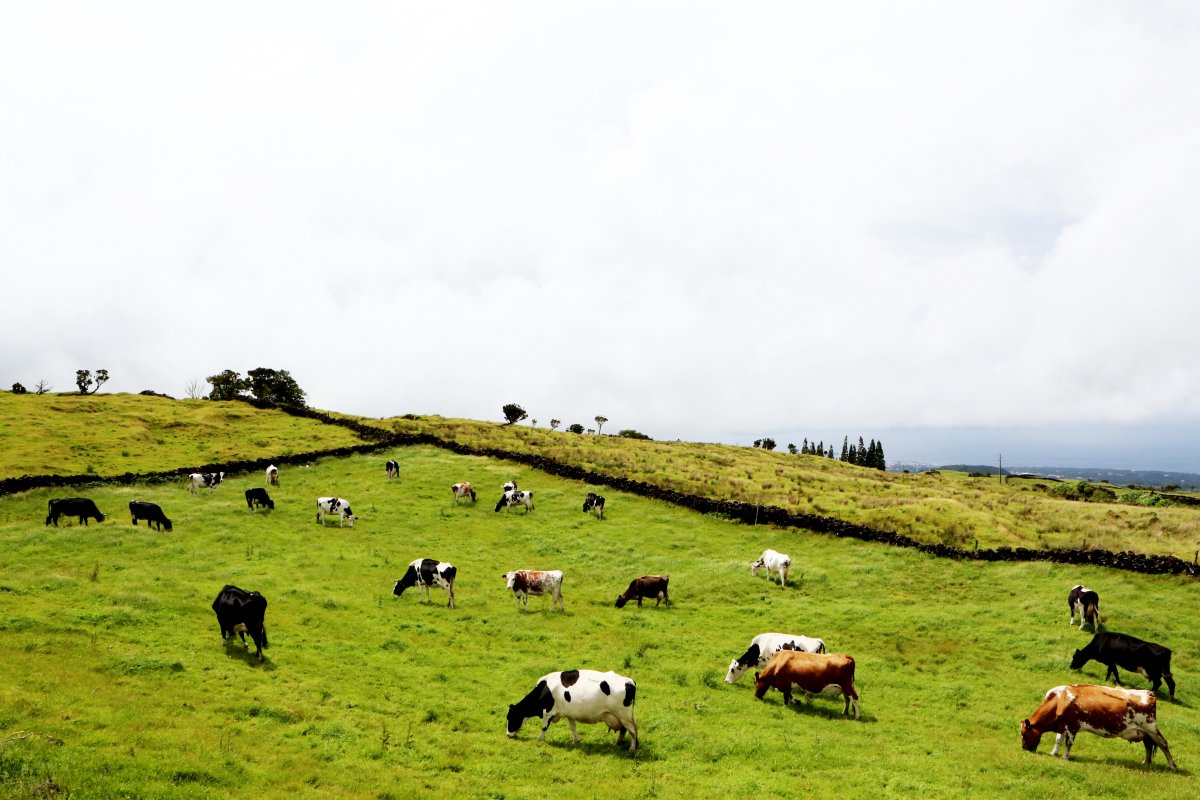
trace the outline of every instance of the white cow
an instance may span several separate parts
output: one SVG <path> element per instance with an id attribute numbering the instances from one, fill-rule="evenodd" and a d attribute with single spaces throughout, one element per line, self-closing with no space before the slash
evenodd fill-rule
<path id="1" fill-rule="evenodd" d="M 529 511 L 534 510 L 533 499 L 533 493 L 530 491 L 518 490 L 507 490 L 498 502 L 494 510 L 498 513 L 502 508 L 520 506 L 524 506 L 526 515 Z"/>
<path id="2" fill-rule="evenodd" d="M 215 472 L 213 473 L 194 473 L 189 475 L 189 489 L 194 496 L 200 488 L 209 488 L 212 495 L 216 487 L 223 479 L 225 472 Z"/>
<path id="3" fill-rule="evenodd" d="M 812 653 L 826 653 L 826 647 L 823 639 L 810 637 L 771 632 L 759 634 L 753 638 L 747 651 L 740 657 L 732 661 L 725 679 L 726 684 L 734 684 L 747 669 L 763 667 L 777 651 L 788 649 Z"/>
<path id="4" fill-rule="evenodd" d="M 316 521 L 324 526 L 324 520 L 327 515 L 339 515 L 339 527 L 343 526 L 345 522 L 349 521 L 351 528 L 357 518 L 353 513 L 347 500 L 334 497 L 323 497 L 317 499 L 317 510 Z"/>
<path id="5" fill-rule="evenodd" d="M 561 592 L 562 588 L 563 574 L 560 570 L 539 571 L 529 570 L 516 570 L 505 574 L 506 587 L 514 593 L 518 610 L 522 605 L 522 601 L 527 611 L 529 595 L 537 595 L 550 594 L 552 598 L 551 611 L 557 604 L 565 613 L 565 606 Z"/>
<path id="6" fill-rule="evenodd" d="M 574 744 L 580 741 L 576 727 L 577 722 L 588 724 L 603 722 L 613 731 L 618 731 L 617 744 L 623 741 L 626 731 L 630 734 L 629 752 L 634 752 L 638 745 L 637 725 L 634 716 L 636 686 L 633 680 L 613 672 L 602 672 L 584 669 L 549 673 L 541 678 L 533 690 L 517 703 L 509 706 L 507 717 L 507 736 L 514 738 L 527 718 L 539 717 L 543 720 L 539 740 L 544 740 L 547 728 L 555 719 L 564 718 L 568 720 Z"/>
<path id="7" fill-rule="evenodd" d="M 773 571 L 779 574 L 781 588 L 785 585 L 791 562 L 790 556 L 768 548 L 759 558 L 750 565 L 752 576 L 756 576 L 758 568 L 766 568 L 768 579 Z"/>
<path id="8" fill-rule="evenodd" d="M 269 465 L 265 471 L 265 480 L 268 485 L 278 485 L 278 468 L 273 465 Z"/>
<path id="9" fill-rule="evenodd" d="M 418 603 L 424 597 L 430 599 L 430 587 L 439 586 L 446 590 L 448 598 L 448 606 L 454 609 L 454 595 L 453 586 L 457 571 L 453 565 L 447 562 L 440 562 L 435 559 L 426 558 L 413 560 L 404 576 L 395 582 L 393 592 L 397 596 L 402 595 L 405 590 L 414 586 L 418 587 Z"/>

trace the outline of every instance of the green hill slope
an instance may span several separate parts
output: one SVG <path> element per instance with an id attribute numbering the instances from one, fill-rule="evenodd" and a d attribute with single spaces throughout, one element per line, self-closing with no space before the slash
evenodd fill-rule
<path id="1" fill-rule="evenodd" d="M 139 473 L 313 451 L 363 444 L 351 431 L 276 411 L 258 410 L 244 403 L 170 399 L 138 395 L 17 395 L 0 391 L 0 478 L 24 475 L 58 475 Z"/>

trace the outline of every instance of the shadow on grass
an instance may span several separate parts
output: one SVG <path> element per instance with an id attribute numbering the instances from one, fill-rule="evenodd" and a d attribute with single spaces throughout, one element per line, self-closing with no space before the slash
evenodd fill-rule
<path id="1" fill-rule="evenodd" d="M 652 750 L 648 750 L 641 741 L 636 752 L 630 753 L 628 749 L 629 738 L 627 733 L 625 740 L 618 744 L 615 733 L 600 740 L 587 738 L 583 731 L 580 732 L 581 740 L 578 744 L 572 742 L 568 728 L 564 738 L 553 738 L 553 730 L 549 731 L 545 740 L 541 742 L 534 738 L 533 743 L 567 752 L 579 752 L 590 757 L 608 757 L 616 759 L 635 759 L 639 761 L 659 761 L 659 757 Z"/>
<path id="2" fill-rule="evenodd" d="M 226 655 L 229 659 L 244 662 L 248 667 L 260 668 L 265 671 L 273 671 L 277 668 L 265 651 L 264 660 L 260 663 L 254 650 L 249 647 L 243 647 L 240 642 L 231 639 L 225 641 L 225 649 Z"/>
<path id="3" fill-rule="evenodd" d="M 1191 771 L 1181 767 L 1176 771 L 1172 771 L 1168 766 L 1161 750 L 1156 750 L 1153 762 L 1148 765 L 1141 762 L 1145 752 L 1139 743 L 1135 752 L 1130 748 L 1130 757 L 1125 758 L 1115 755 L 1079 756 L 1076 750 L 1077 742 L 1069 759 L 1063 759 L 1061 755 L 1051 756 L 1048 750 L 1044 752 L 1040 750 L 1033 755 L 1052 759 L 1057 762 L 1065 762 L 1065 764 L 1076 764 L 1089 769 L 1099 766 L 1111 767 L 1137 773 L 1159 773 L 1170 776 L 1191 776 Z"/>

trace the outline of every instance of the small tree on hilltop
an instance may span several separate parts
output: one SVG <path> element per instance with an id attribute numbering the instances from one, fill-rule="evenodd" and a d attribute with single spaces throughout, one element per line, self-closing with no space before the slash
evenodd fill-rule
<path id="1" fill-rule="evenodd" d="M 278 370 L 260 367 L 248 372 L 249 389 L 257 399 L 283 405 L 305 406 L 305 394 L 298 384 L 286 370 Z"/>
<path id="2" fill-rule="evenodd" d="M 502 410 L 505 419 L 507 420 L 506 424 L 511 425 L 528 417 L 525 409 L 519 405 L 514 403 L 503 405 Z"/>
<path id="3" fill-rule="evenodd" d="M 651 440 L 651 437 L 634 429 L 625 429 L 618 432 L 618 437 L 645 440 Z"/>
<path id="4" fill-rule="evenodd" d="M 53 387 L 48 384 L 43 378 L 34 386 L 34 391 L 36 395 L 42 395 L 51 391 Z"/>
<path id="5" fill-rule="evenodd" d="M 608 419 L 601 415 L 597 415 L 594 419 L 597 424 L 597 431 L 602 431 L 602 425 L 608 421 Z"/>
<path id="6" fill-rule="evenodd" d="M 102 368 L 96 372 L 94 379 L 90 370 L 77 370 L 76 381 L 80 394 L 84 395 L 96 393 L 102 384 L 109 379 L 108 371 Z M 89 392 L 89 387 L 93 386 L 94 382 L 94 387 Z"/>
<path id="7" fill-rule="evenodd" d="M 769 451 L 773 451 L 776 447 L 776 443 L 774 439 L 768 437 L 764 437 L 761 441 L 761 447 Z"/>
<path id="8" fill-rule="evenodd" d="M 584 434 L 584 427 L 578 423 L 574 423 L 567 427 L 567 431 L 578 434 Z"/>
<path id="9" fill-rule="evenodd" d="M 789 454 L 795 455 L 799 453 L 798 449 L 794 443 L 788 443 L 787 447 Z"/>
<path id="10" fill-rule="evenodd" d="M 243 391 L 249 388 L 249 381 L 241 377 L 239 372 L 227 369 L 216 375 L 209 376 L 205 379 L 212 387 L 207 399 L 214 400 L 232 400 L 239 396 Z"/>
<path id="11" fill-rule="evenodd" d="M 11 390 L 13 394 L 24 394 L 28 392 L 28 390 L 21 383 L 17 382 L 12 385 L 12 390 Z"/>
<path id="12" fill-rule="evenodd" d="M 549 424 L 552 430 L 556 430 L 561 423 L 561 421 L 557 419 L 551 419 Z"/>

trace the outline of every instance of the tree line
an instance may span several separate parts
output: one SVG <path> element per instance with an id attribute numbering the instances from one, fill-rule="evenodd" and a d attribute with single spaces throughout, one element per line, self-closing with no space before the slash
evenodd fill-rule
<path id="1" fill-rule="evenodd" d="M 859 436 L 857 445 L 851 444 L 847 435 L 844 439 L 839 460 L 848 463 L 886 471 L 886 462 L 882 442 L 871 439 L 868 445 L 864 443 L 863 437 Z M 789 443 L 787 447 L 789 454 L 814 455 L 832 459 L 838 458 L 831 443 L 827 448 L 823 440 L 811 444 L 805 436 L 801 447 L 797 448 L 795 444 Z M 768 436 L 753 441 L 753 447 L 769 450 L 775 450 L 776 441 Z"/>

